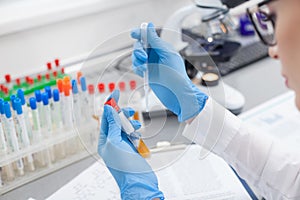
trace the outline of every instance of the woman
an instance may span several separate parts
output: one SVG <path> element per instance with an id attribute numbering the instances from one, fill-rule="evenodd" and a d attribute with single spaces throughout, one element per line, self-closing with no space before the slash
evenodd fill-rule
<path id="1" fill-rule="evenodd" d="M 300 199 L 300 153 L 290 151 L 280 142 L 269 136 L 262 133 L 251 132 L 240 120 L 203 93 L 192 84 L 186 74 L 184 64 L 180 56 L 171 46 L 160 39 L 156 34 L 153 24 L 149 23 L 147 31 L 150 50 L 144 51 L 140 42 L 140 30 L 132 30 L 132 37 L 138 40 L 135 44 L 132 57 L 133 61 L 133 68 L 137 74 L 142 76 L 146 68 L 144 63 L 148 62 L 150 86 L 160 100 L 166 107 L 177 115 L 180 122 L 185 121 L 187 124 L 183 134 L 192 141 L 200 144 L 220 156 L 236 170 L 238 174 L 250 184 L 256 187 L 266 199 Z M 270 46 L 269 52 L 270 56 L 281 61 L 282 65 L 282 74 L 286 79 L 286 86 L 295 91 L 297 107 L 300 111 L 300 21 L 300 0 L 266 0 L 255 6 L 247 9 L 259 35 L 264 43 Z M 155 175 L 145 160 L 138 155 L 121 132 L 119 120 L 112 108 L 106 105 L 103 119 L 99 144 L 99 152 L 120 187 L 122 199 L 163 199 L 163 193 L 159 191 L 157 180 Z M 128 159 L 132 166 L 126 162 L 118 162 L 111 158 Z M 271 36 L 272 28 L 275 33 L 275 37 Z M 113 93 L 114 98 L 118 98 L 118 93 Z M 132 111 L 128 111 L 127 116 L 131 115 Z M 139 126 L 134 122 L 137 129 Z"/>

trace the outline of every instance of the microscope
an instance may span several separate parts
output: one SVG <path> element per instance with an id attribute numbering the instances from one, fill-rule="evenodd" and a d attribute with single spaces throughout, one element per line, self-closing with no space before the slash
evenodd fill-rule
<path id="1" fill-rule="evenodd" d="M 161 31 L 161 38 L 174 46 L 184 59 L 188 76 L 200 90 L 206 93 L 219 103 L 235 114 L 239 114 L 242 110 L 245 103 L 245 98 L 240 92 L 223 82 L 217 64 L 228 61 L 239 51 L 241 44 L 232 38 L 236 32 L 236 27 L 230 15 L 229 10 L 247 1 L 245 0 L 200 0 L 195 2 L 195 4 L 182 8 L 174 13 L 167 21 Z M 201 25 L 193 26 L 197 28 L 184 29 L 182 25 L 185 20 L 193 14 L 197 14 L 197 19 L 200 24 Z"/>

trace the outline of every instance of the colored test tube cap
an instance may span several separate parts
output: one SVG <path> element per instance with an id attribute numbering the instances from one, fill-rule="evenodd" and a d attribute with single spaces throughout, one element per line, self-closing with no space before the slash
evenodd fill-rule
<path id="1" fill-rule="evenodd" d="M 54 60 L 56 67 L 59 67 L 60 65 L 60 60 L 58 59 L 56 59 Z"/>
<path id="2" fill-rule="evenodd" d="M 5 77 L 6 82 L 9 83 L 11 82 L 11 78 L 10 74 L 6 74 Z"/>
<path id="3" fill-rule="evenodd" d="M 136 88 L 136 81 L 135 80 L 131 80 L 129 84 L 130 84 L 130 88 L 131 90 L 135 90 Z"/>
<path id="4" fill-rule="evenodd" d="M 98 85 L 98 89 L 99 93 L 104 93 L 105 91 L 105 84 L 103 83 L 99 83 Z"/>
<path id="5" fill-rule="evenodd" d="M 125 91 L 126 87 L 126 86 L 125 82 L 121 81 L 121 83 L 120 81 L 118 85 L 121 92 Z"/>
<path id="6" fill-rule="evenodd" d="M 63 91 L 63 80 L 61 79 L 57 79 L 57 87 L 60 93 L 64 92 Z"/>
<path id="7" fill-rule="evenodd" d="M 78 89 L 76 80 L 72 80 L 72 90 L 73 94 L 78 94 Z"/>
<path id="8" fill-rule="evenodd" d="M 57 77 L 58 76 L 58 72 L 57 71 L 53 71 L 53 77 Z"/>
<path id="9" fill-rule="evenodd" d="M 53 100 L 56 102 L 58 102 L 60 98 L 60 93 L 58 89 L 54 89 L 53 92 Z"/>
<path id="10" fill-rule="evenodd" d="M 70 91 L 71 87 L 69 83 L 67 83 L 63 82 L 63 91 L 65 96 L 70 96 Z"/>
<path id="11" fill-rule="evenodd" d="M 30 97 L 29 102 L 31 109 L 33 110 L 37 109 L 37 107 L 36 98 L 34 97 Z"/>
<path id="12" fill-rule="evenodd" d="M 82 91 L 86 91 L 87 89 L 86 81 L 85 77 L 81 77 L 80 79 L 81 89 Z"/>
<path id="13" fill-rule="evenodd" d="M 50 86 L 46 86 L 44 89 L 47 94 L 48 94 L 48 98 L 51 99 L 52 98 L 52 94 L 51 87 Z"/>
<path id="14" fill-rule="evenodd" d="M 18 89 L 17 91 L 17 95 L 20 100 L 21 100 L 21 104 L 24 105 L 25 105 L 26 101 L 25 100 L 24 91 L 22 89 Z"/>
<path id="15" fill-rule="evenodd" d="M 89 94 L 92 94 L 90 95 L 94 94 L 94 85 L 90 84 L 89 86 L 88 84 L 88 90 Z"/>
<path id="16" fill-rule="evenodd" d="M 21 84 L 21 79 L 19 78 L 16 79 L 16 83 L 19 87 Z"/>
<path id="17" fill-rule="evenodd" d="M 19 98 L 16 98 L 14 101 L 15 109 L 18 115 L 22 114 L 23 113 L 21 101 Z"/>
<path id="18" fill-rule="evenodd" d="M 0 99 L 0 114 L 4 114 L 4 104 L 3 106 L 4 102 L 4 101 L 1 97 Z"/>
<path id="19" fill-rule="evenodd" d="M 16 95 L 12 95 L 10 96 L 11 104 L 14 111 L 16 109 L 14 100 L 17 98 Z"/>
<path id="20" fill-rule="evenodd" d="M 45 65 L 47 65 L 47 69 L 50 70 L 52 69 L 52 65 L 51 62 L 49 62 Z"/>
<path id="21" fill-rule="evenodd" d="M 49 100 L 48 95 L 45 91 L 43 94 L 42 92 L 42 97 L 43 105 L 48 105 L 49 104 Z"/>
<path id="22" fill-rule="evenodd" d="M 118 113 L 120 109 L 117 103 L 114 98 L 109 99 L 108 101 L 106 101 L 104 105 L 109 105 L 113 107 Z"/>
<path id="23" fill-rule="evenodd" d="M 114 92 L 113 91 L 115 88 L 115 83 L 109 83 L 108 86 L 110 92 Z"/>
<path id="24" fill-rule="evenodd" d="M 39 74 L 37 76 L 38 81 L 41 81 L 42 80 L 42 76 L 43 75 Z"/>
<path id="25" fill-rule="evenodd" d="M 81 71 L 77 72 L 77 80 L 80 85 L 80 79 L 83 75 Z"/>
<path id="26" fill-rule="evenodd" d="M 10 104 L 8 102 L 4 102 L 4 110 L 6 118 L 11 118 L 12 115 L 11 114 Z"/>
<path id="27" fill-rule="evenodd" d="M 41 102 L 42 100 L 42 96 L 40 90 L 36 90 L 35 93 L 36 100 L 37 102 Z"/>

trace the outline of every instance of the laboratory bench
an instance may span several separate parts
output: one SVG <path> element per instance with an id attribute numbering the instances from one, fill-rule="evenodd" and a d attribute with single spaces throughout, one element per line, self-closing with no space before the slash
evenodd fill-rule
<path id="1" fill-rule="evenodd" d="M 245 95 L 246 102 L 243 111 L 246 111 L 270 99 L 287 91 L 287 89 L 284 84 L 284 81 L 280 74 L 281 68 L 280 63 L 269 58 L 265 58 L 244 68 L 238 70 L 223 77 L 224 82 L 237 89 Z M 93 164 L 95 161 L 95 157 L 88 157 L 77 162 L 29 183 L 0 196 L 0 200 L 22 200 L 32 197 L 38 200 L 46 199 L 48 197 L 75 177 L 81 172 Z M 179 134 L 183 127 L 177 120 L 176 116 L 165 117 L 162 121 L 160 117 L 152 118 L 151 121 L 147 120 L 145 122 L 146 126 L 147 143 L 150 147 L 154 147 L 157 141 L 169 141 L 173 144 L 184 143 L 189 143 L 189 141 Z"/>

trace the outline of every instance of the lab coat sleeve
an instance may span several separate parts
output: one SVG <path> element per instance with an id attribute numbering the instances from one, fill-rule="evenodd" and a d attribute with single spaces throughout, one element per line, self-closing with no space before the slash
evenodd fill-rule
<path id="1" fill-rule="evenodd" d="M 206 149 L 220 156 L 237 171 L 237 173 L 251 185 L 258 189 L 266 199 L 300 199 L 300 153 L 291 150 L 286 146 L 269 135 L 249 130 L 238 118 L 210 98 L 201 112 L 190 124 L 187 124 L 183 132 L 183 135 L 194 142 L 201 145 Z"/>

